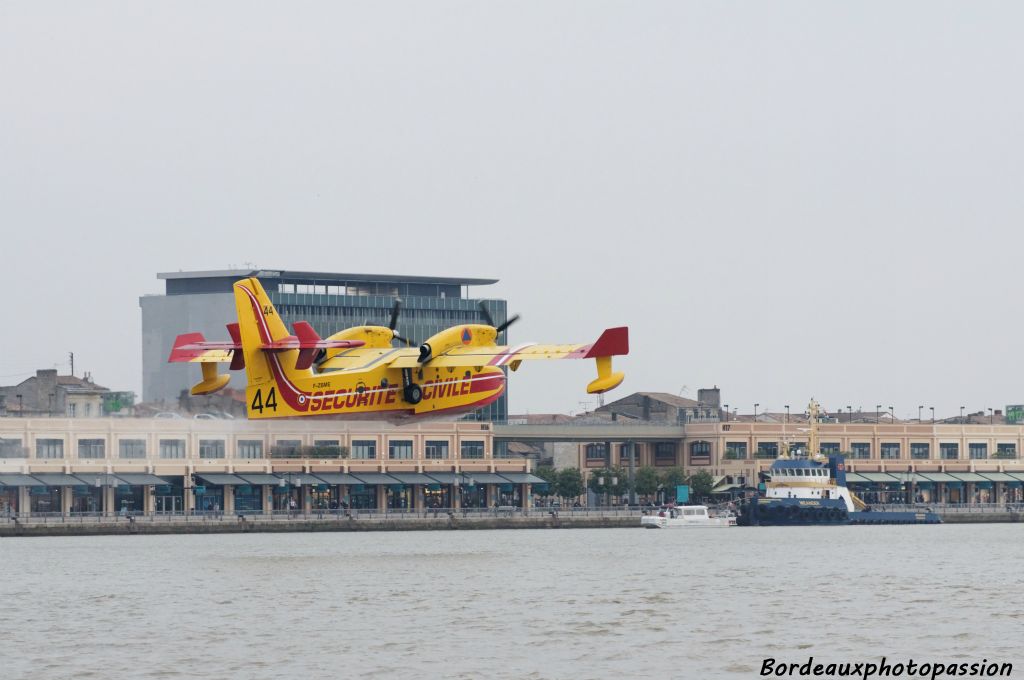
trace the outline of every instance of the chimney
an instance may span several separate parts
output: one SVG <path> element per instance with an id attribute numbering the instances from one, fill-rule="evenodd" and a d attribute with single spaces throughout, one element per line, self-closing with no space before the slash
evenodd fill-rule
<path id="1" fill-rule="evenodd" d="M 721 404 L 720 399 L 720 390 L 717 385 L 712 388 L 703 388 L 698 390 L 698 402 L 703 406 L 709 407 L 713 409 L 719 409 Z"/>

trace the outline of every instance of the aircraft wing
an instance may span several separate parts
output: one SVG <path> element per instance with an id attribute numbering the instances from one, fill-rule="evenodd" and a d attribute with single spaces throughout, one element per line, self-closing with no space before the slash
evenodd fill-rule
<path id="1" fill-rule="evenodd" d="M 582 344 L 567 344 L 563 345 L 549 344 L 525 343 L 513 346 L 491 346 L 457 347 L 430 359 L 428 365 L 434 367 L 463 367 L 504 366 L 516 362 L 533 359 L 572 359 L 589 358 L 585 355 L 592 345 Z M 419 366 L 416 356 L 395 361 L 392 365 L 399 368 Z M 517 363 L 513 368 L 519 367 Z"/>
<path id="2" fill-rule="evenodd" d="M 441 367 L 471 367 L 512 365 L 513 370 L 518 367 L 518 361 L 537 359 L 585 359 L 628 354 L 628 330 L 624 328 L 607 329 L 596 342 L 588 344 L 547 344 L 525 343 L 513 346 L 467 346 L 453 348 L 430 359 L 425 365 L 419 362 L 419 351 L 415 348 L 358 348 L 347 350 L 320 364 L 321 371 L 332 370 L 357 371 L 375 369 L 385 365 L 394 368 L 418 368 L 422 366 Z"/>
<path id="3" fill-rule="evenodd" d="M 376 369 L 384 366 L 399 367 L 415 367 L 419 365 L 416 361 L 419 353 L 417 348 L 404 347 L 400 348 L 360 347 L 346 350 L 321 363 L 319 367 L 321 372 L 331 371 L 356 372 Z"/>

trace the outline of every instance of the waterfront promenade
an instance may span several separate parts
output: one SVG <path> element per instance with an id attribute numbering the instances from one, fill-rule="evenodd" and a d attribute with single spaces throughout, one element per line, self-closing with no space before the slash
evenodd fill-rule
<path id="1" fill-rule="evenodd" d="M 528 510 L 500 506 L 495 509 L 443 509 L 420 511 L 328 510 L 227 514 L 221 512 L 124 514 L 120 513 L 48 514 L 24 517 L 0 516 L 0 537 L 80 535 L 244 533 L 248 532 L 389 531 L 509 529 L 632 528 L 640 528 L 641 511 L 619 507 L 573 508 L 555 512 L 538 508 Z M 970 504 L 928 505 L 948 524 L 983 523 L 1012 523 L 1024 521 L 1024 505 Z M 873 508 L 893 512 L 916 510 L 920 506 L 886 505 Z"/>
<path id="2" fill-rule="evenodd" d="M 63 535 L 230 533 L 261 532 L 454 530 L 497 529 L 619 528 L 640 526 L 640 511 L 617 508 L 579 508 L 555 512 L 544 509 L 525 510 L 500 506 L 496 509 L 460 510 L 398 511 L 346 510 L 282 511 L 237 514 L 213 513 L 132 514 L 108 513 L 34 515 L 27 517 L 0 517 L 0 537 Z"/>

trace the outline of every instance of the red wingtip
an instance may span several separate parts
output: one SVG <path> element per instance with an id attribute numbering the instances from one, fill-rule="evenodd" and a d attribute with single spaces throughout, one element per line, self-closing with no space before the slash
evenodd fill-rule
<path id="1" fill-rule="evenodd" d="M 617 327 L 605 330 L 595 343 L 589 349 L 583 358 L 591 358 L 601 356 L 627 355 L 629 351 L 628 332 L 628 327 Z"/>
<path id="2" fill-rule="evenodd" d="M 167 362 L 186 362 L 202 354 L 203 350 L 195 348 L 186 348 L 186 346 L 192 345 L 206 341 L 202 333 L 194 332 L 190 333 L 181 334 L 176 337 L 169 357 Z"/>

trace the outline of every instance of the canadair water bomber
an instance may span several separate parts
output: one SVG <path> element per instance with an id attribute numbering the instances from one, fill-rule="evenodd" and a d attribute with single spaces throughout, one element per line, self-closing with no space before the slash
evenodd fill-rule
<path id="1" fill-rule="evenodd" d="M 519 317 L 515 316 L 496 328 L 485 307 L 481 306 L 488 324 L 466 324 L 450 327 L 417 346 L 392 347 L 392 341 L 414 344 L 395 333 L 400 302 L 393 307 L 389 326 L 361 326 L 349 328 L 323 339 L 304 321 L 294 323 L 290 334 L 257 278 L 248 278 L 233 284 L 238 323 L 227 324 L 230 342 L 207 342 L 200 332 L 178 335 L 168 361 L 201 363 L 203 380 L 191 388 L 192 395 L 211 394 L 225 387 L 231 377 L 218 373 L 217 363 L 230 363 L 230 370 L 245 369 L 247 376 L 247 412 L 250 419 L 312 416 L 401 419 L 409 417 L 452 416 L 478 409 L 498 399 L 505 392 L 505 366 L 515 371 L 525 359 L 595 359 L 598 376 L 586 386 L 588 393 L 602 393 L 617 387 L 625 374 L 612 371 L 612 356 L 628 354 L 628 327 L 609 328 L 592 344 L 558 345 L 526 343 L 515 346 L 496 345 L 496 336 Z"/>

